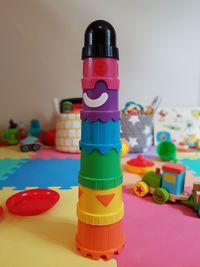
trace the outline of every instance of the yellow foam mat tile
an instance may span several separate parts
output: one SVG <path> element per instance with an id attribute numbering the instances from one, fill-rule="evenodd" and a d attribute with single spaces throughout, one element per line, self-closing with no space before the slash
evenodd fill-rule
<path id="1" fill-rule="evenodd" d="M 72 266 L 81 267 L 104 267 L 116 267 L 117 265 L 115 260 L 105 261 L 101 260 L 97 261 L 82 257 L 76 250 L 75 245 L 76 226 L 77 222 L 76 213 L 77 193 L 77 187 L 75 187 L 70 190 L 59 190 L 60 200 L 50 211 L 38 216 L 25 217 L 13 215 L 7 211 L 4 204 L 7 198 L 18 191 L 14 190 L 11 188 L 5 188 L 0 191 L 0 205 L 4 206 L 5 216 L 0 222 L 0 242 L 1 246 L 0 253 L 0 262 L 1 266 L 6 267 L 20 266 L 21 267 L 53 267 L 57 266 L 62 267 Z M 57 191 L 57 188 L 51 188 Z"/>
<path id="2" fill-rule="evenodd" d="M 8 146 L 6 147 L 0 147 L 0 159 L 7 158 L 14 159 L 27 158 L 31 158 L 34 154 L 35 156 L 35 152 L 27 152 L 25 153 L 20 151 L 20 148 L 17 146 Z"/>

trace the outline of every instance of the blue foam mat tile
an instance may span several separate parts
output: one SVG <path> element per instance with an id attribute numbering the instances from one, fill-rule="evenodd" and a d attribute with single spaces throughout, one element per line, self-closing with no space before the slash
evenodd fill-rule
<path id="1" fill-rule="evenodd" d="M 40 187 L 38 188 L 58 187 L 61 189 L 69 189 L 73 186 L 78 186 L 78 180 L 77 176 L 79 171 L 80 161 L 79 159 L 72 159 L 68 158 L 66 159 L 51 159 L 47 160 L 41 159 L 36 159 L 30 160 L 20 168 L 13 173 L 9 175 L 7 179 L 0 181 L 0 190 L 4 187 L 13 187 L 17 190 L 23 190 L 27 187 Z"/>
<path id="2" fill-rule="evenodd" d="M 10 174 L 15 173 L 17 169 L 21 168 L 28 160 L 23 158 L 21 159 L 12 159 L 6 158 L 4 159 L 0 159 L 0 181 L 7 179 L 7 178 Z"/>
<path id="3" fill-rule="evenodd" d="M 184 165 L 188 167 L 188 170 L 192 171 L 193 175 L 198 176 L 196 177 L 200 177 L 200 159 L 180 159 L 179 161 Z"/>

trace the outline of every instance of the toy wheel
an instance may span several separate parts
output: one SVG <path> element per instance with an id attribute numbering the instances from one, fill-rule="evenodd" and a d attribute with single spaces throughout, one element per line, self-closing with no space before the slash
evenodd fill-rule
<path id="1" fill-rule="evenodd" d="M 29 146 L 27 145 L 22 145 L 20 148 L 22 152 L 28 152 L 29 150 Z"/>
<path id="2" fill-rule="evenodd" d="M 156 203 L 161 204 L 163 204 L 167 202 L 169 198 L 169 194 L 167 190 L 163 188 L 157 188 L 153 193 L 153 199 Z"/>
<path id="3" fill-rule="evenodd" d="M 32 150 L 35 151 L 35 152 L 40 150 L 41 146 L 38 144 L 33 144 L 32 146 Z"/>
<path id="4" fill-rule="evenodd" d="M 149 189 L 148 185 L 144 182 L 142 181 L 140 181 L 136 183 L 133 187 L 133 191 L 137 196 L 142 197 L 143 197 L 148 194 L 149 190 Z"/>

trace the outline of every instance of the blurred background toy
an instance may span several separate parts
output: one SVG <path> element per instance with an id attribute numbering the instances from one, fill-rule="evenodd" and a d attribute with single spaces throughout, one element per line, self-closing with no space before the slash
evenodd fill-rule
<path id="1" fill-rule="evenodd" d="M 177 147 L 177 151 L 190 152 L 193 150 L 197 149 L 198 145 L 197 141 L 200 139 L 200 120 L 193 114 L 200 114 L 200 108 L 195 109 L 191 108 L 160 108 L 156 113 L 154 119 L 154 143 L 156 147 L 160 142 L 165 141 L 170 141 L 174 143 Z"/>
<path id="2" fill-rule="evenodd" d="M 121 140 L 122 144 L 121 153 L 121 157 L 123 157 L 127 155 L 128 155 L 128 154 L 130 151 L 130 145 L 126 139 L 122 138 Z"/>
<path id="3" fill-rule="evenodd" d="M 195 150 L 197 143 L 197 138 L 196 134 L 188 134 L 185 139 L 186 144 L 191 148 L 194 148 Z"/>
<path id="4" fill-rule="evenodd" d="M 127 169 L 127 171 L 131 172 L 135 174 L 144 175 L 145 173 L 150 171 L 154 169 L 154 162 L 145 158 L 143 155 L 139 155 L 135 158 L 133 158 L 127 161 L 126 165 Z"/>
<path id="5" fill-rule="evenodd" d="M 9 129 L 16 129 L 18 126 L 17 122 L 16 124 L 12 119 L 9 121 Z"/>
<path id="6" fill-rule="evenodd" d="M 9 128 L 6 133 L 6 138 L 10 146 L 11 145 L 16 145 L 18 142 L 18 130 L 15 128 Z"/>
<path id="7" fill-rule="evenodd" d="M 133 101 L 130 101 L 126 103 L 124 109 L 122 111 L 123 114 L 130 115 L 138 115 L 144 112 L 144 109 L 142 105 L 138 104 L 137 103 Z"/>
<path id="8" fill-rule="evenodd" d="M 55 144 L 56 150 L 63 152 L 75 153 L 79 153 L 79 141 L 81 137 L 81 128 L 80 111 L 82 108 L 82 98 L 68 98 L 70 99 L 65 99 L 60 101 L 60 103 L 58 99 L 54 99 L 55 111 L 56 109 L 57 116 L 56 129 L 55 140 Z"/>
<path id="9" fill-rule="evenodd" d="M 176 145 L 173 143 L 169 141 L 163 141 L 165 142 L 161 142 L 157 147 L 156 150 L 159 156 L 162 161 L 172 161 L 176 162 Z"/>
<path id="10" fill-rule="evenodd" d="M 39 134 L 39 139 L 43 145 L 50 146 L 50 147 L 54 147 L 55 145 L 55 140 L 56 130 L 54 129 L 51 129 L 44 131 Z"/>
<path id="11" fill-rule="evenodd" d="M 7 133 L 6 132 L 8 131 L 2 130 L 0 132 L 0 147 L 3 146 L 8 146 L 9 144 L 7 138 Z"/>
<path id="12" fill-rule="evenodd" d="M 165 131 L 161 131 L 157 133 L 156 138 L 157 142 L 159 143 L 165 141 L 171 141 L 171 136 L 169 132 Z"/>
<path id="13" fill-rule="evenodd" d="M 17 131 L 18 124 L 16 123 L 11 119 L 9 122 L 9 126 L 7 131 L 6 134 L 6 138 L 10 146 L 11 145 L 16 145 L 18 141 L 18 129 Z"/>
<path id="14" fill-rule="evenodd" d="M 186 205 L 193 208 L 197 213 L 200 218 L 200 184 L 199 182 L 195 182 L 193 185 L 192 193 L 190 197 L 186 200 L 182 200 L 181 202 Z"/>
<path id="15" fill-rule="evenodd" d="M 161 98 L 160 96 L 156 96 L 152 101 L 149 106 L 148 105 L 144 111 L 144 114 L 147 115 L 153 115 L 151 114 L 155 113 L 159 106 L 161 102 Z"/>
<path id="16" fill-rule="evenodd" d="M 20 150 L 23 152 L 33 151 L 35 152 L 40 150 L 42 146 L 42 145 L 39 141 L 37 137 L 31 136 L 29 136 L 24 139 L 22 139 L 19 143 Z"/>
<path id="17" fill-rule="evenodd" d="M 21 140 L 27 137 L 28 136 L 28 132 L 26 128 L 25 127 L 23 122 L 20 122 L 18 128 L 18 140 Z"/>
<path id="18" fill-rule="evenodd" d="M 64 113 L 72 112 L 77 113 L 75 112 L 80 112 L 80 111 L 82 108 L 82 98 L 67 98 L 69 99 L 64 99 L 60 101 L 60 112 L 66 114 Z"/>
<path id="19" fill-rule="evenodd" d="M 43 131 L 40 126 L 40 121 L 37 119 L 32 119 L 30 122 L 30 128 L 28 130 L 29 137 L 30 136 L 38 137 L 40 132 L 41 132 Z"/>
<path id="20" fill-rule="evenodd" d="M 4 211 L 2 207 L 0 205 L 0 219 L 3 217 Z"/>

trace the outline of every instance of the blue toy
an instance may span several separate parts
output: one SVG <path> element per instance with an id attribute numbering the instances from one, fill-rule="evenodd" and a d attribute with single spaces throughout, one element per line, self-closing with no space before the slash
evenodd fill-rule
<path id="1" fill-rule="evenodd" d="M 32 120 L 31 121 L 31 126 L 28 131 L 29 135 L 31 136 L 38 137 L 40 132 L 42 132 L 42 129 L 40 128 L 40 124 L 39 120 L 34 119 Z"/>

